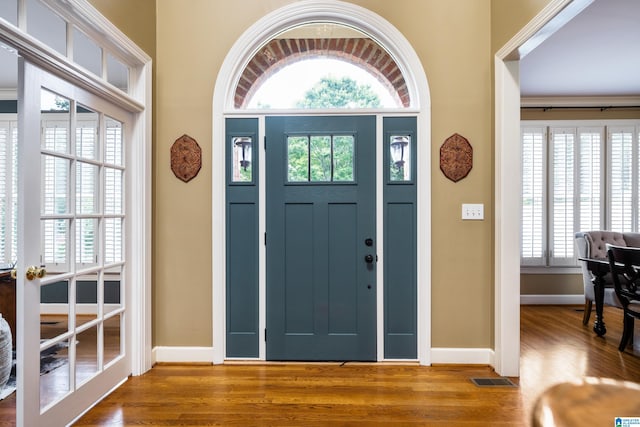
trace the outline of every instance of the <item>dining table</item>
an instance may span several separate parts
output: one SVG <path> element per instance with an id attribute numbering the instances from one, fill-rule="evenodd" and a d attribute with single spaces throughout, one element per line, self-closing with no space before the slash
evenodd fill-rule
<path id="1" fill-rule="evenodd" d="M 610 274 L 611 267 L 608 259 L 602 258 L 597 258 L 579 257 L 578 259 L 585 262 L 588 270 L 592 273 L 592 281 L 594 288 L 594 301 L 596 314 L 593 329 L 596 334 L 601 337 L 606 334 L 606 328 L 603 316 L 604 295 L 605 293 L 606 282 L 604 278 L 609 272 Z"/>

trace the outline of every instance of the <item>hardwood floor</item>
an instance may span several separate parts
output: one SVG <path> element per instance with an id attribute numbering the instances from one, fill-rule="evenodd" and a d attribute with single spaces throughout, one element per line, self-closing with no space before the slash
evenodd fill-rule
<path id="1" fill-rule="evenodd" d="M 519 387 L 478 387 L 469 380 L 474 377 L 499 377 L 487 366 L 431 366 L 347 363 L 309 364 L 286 363 L 278 364 L 229 364 L 214 366 L 157 365 L 145 375 L 131 378 L 78 421 L 76 426 L 133 425 L 313 426 L 322 425 L 374 426 L 379 425 L 528 426 L 531 408 L 538 395 L 551 385 L 588 376 L 606 377 L 640 382 L 640 334 L 636 332 L 636 345 L 622 353 L 617 348 L 621 334 L 622 319 L 620 310 L 605 308 L 605 319 L 608 331 L 605 338 L 596 337 L 591 326 L 581 326 L 582 313 L 577 306 L 522 306 L 521 311 L 521 377 L 512 379 Z M 7 420 L 2 401 L 0 405 L 0 423 Z"/>

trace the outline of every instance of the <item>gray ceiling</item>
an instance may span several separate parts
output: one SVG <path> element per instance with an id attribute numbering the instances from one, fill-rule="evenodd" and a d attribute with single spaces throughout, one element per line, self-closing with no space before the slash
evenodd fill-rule
<path id="1" fill-rule="evenodd" d="M 640 96 L 640 0 L 596 0 L 576 17 L 546 40 L 520 61 L 521 94 L 523 97 L 578 96 Z"/>

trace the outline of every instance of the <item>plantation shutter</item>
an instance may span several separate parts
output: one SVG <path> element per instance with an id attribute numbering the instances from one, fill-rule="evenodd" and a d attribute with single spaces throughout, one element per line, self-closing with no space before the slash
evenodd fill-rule
<path id="1" fill-rule="evenodd" d="M 119 262 L 123 259 L 122 244 L 123 232 L 124 208 L 122 199 L 124 182 L 123 167 L 122 126 L 119 122 L 106 117 L 105 146 L 105 198 L 104 196 L 105 231 L 104 260 L 105 264 Z"/>
<path id="2" fill-rule="evenodd" d="M 68 221 L 60 217 L 68 214 L 69 195 L 67 193 L 67 183 L 70 178 L 69 161 L 65 157 L 45 156 L 43 162 L 42 185 L 43 211 L 53 213 L 49 220 L 43 221 L 42 228 L 42 252 L 43 258 L 42 262 L 48 265 L 65 265 L 68 261 L 66 254 L 68 253 L 68 237 L 69 231 L 67 227 Z M 68 121 L 62 120 L 43 120 L 43 139 L 42 146 L 43 150 L 58 153 L 67 153 L 67 145 L 69 129 Z"/>
<path id="3" fill-rule="evenodd" d="M 12 263 L 16 261 L 17 257 L 17 151 L 18 147 L 17 142 L 17 121 L 12 119 L 0 120 L 0 263 Z M 15 117 L 15 114 L 7 114 L 7 115 Z"/>
<path id="4" fill-rule="evenodd" d="M 545 265 L 546 231 L 546 220 L 545 213 L 546 161 L 545 157 L 546 149 L 546 131 L 544 127 L 524 127 L 521 134 L 522 151 L 521 213 L 522 217 L 521 228 L 521 265 Z"/>
<path id="5" fill-rule="evenodd" d="M 592 128 L 578 128 L 579 141 L 578 148 L 578 196 L 577 200 L 578 206 L 578 231 L 584 231 L 599 230 L 603 228 L 604 202 L 603 193 L 604 151 L 602 126 Z"/>
<path id="6" fill-rule="evenodd" d="M 11 127 L 9 121 L 1 121 L 0 124 L 0 263 L 7 263 L 11 262 L 11 255 L 10 251 L 11 245 L 11 200 L 11 142 L 10 138 L 11 134 Z"/>
<path id="7" fill-rule="evenodd" d="M 634 127 L 610 127 L 608 134 L 608 162 L 610 179 L 608 188 L 609 192 L 609 207 L 608 214 L 610 231 L 627 232 L 636 230 L 638 211 L 637 201 L 638 185 L 638 154 L 637 144 L 634 144 Z"/>
<path id="8" fill-rule="evenodd" d="M 99 167 L 95 162 L 97 157 L 96 148 L 98 144 L 98 119 L 90 120 L 78 118 L 76 128 L 76 154 L 79 158 L 76 162 L 76 214 L 83 217 L 76 219 L 76 263 L 85 266 L 97 264 L 97 245 L 97 221 L 96 214 L 99 210 L 98 202 L 99 190 Z M 79 113 L 78 116 L 93 117 L 92 113 L 86 114 Z"/>
<path id="9" fill-rule="evenodd" d="M 549 265 L 574 265 L 574 237 L 575 233 L 574 188 L 576 137 L 576 128 L 551 128 L 551 168 L 550 187 L 551 191 L 550 206 L 550 244 Z"/>

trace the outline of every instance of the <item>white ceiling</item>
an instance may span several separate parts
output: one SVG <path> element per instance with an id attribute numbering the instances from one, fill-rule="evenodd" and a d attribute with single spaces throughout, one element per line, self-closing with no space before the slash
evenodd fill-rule
<path id="1" fill-rule="evenodd" d="M 582 96 L 586 97 L 617 96 L 640 96 L 640 0 L 596 0 L 577 16 L 551 36 L 520 61 L 521 97 L 559 97 Z"/>

